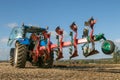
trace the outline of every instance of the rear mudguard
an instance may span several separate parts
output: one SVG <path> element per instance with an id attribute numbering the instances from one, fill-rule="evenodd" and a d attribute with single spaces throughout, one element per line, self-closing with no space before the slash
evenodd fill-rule
<path id="1" fill-rule="evenodd" d="M 15 41 L 19 42 L 21 44 L 26 45 L 30 45 L 30 40 L 27 38 L 20 38 Z"/>

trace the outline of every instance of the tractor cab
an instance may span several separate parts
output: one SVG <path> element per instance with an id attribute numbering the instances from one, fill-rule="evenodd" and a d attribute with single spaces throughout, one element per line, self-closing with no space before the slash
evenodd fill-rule
<path id="1" fill-rule="evenodd" d="M 22 27 L 14 27 L 11 32 L 9 37 L 8 44 L 9 46 L 13 45 L 11 44 L 16 40 L 22 44 L 26 45 L 30 45 L 30 40 L 33 40 L 34 42 L 35 38 L 35 37 L 39 38 L 41 42 L 42 41 L 44 40 L 44 36 L 43 36 L 42 32 L 46 31 L 47 32 L 45 28 L 36 27 L 32 26 L 27 26 L 23 24 Z"/>

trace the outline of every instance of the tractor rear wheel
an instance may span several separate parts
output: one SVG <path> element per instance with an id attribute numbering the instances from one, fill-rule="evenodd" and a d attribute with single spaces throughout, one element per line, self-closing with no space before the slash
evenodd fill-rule
<path id="1" fill-rule="evenodd" d="M 14 66 L 18 68 L 24 68 L 26 63 L 27 53 L 27 49 L 26 45 L 23 45 L 18 42 L 16 42 L 16 45 L 14 59 Z"/>
<path id="2" fill-rule="evenodd" d="M 9 61 L 11 66 L 14 66 L 14 56 L 15 48 L 11 48 L 10 53 L 10 61 Z"/>
<path id="3" fill-rule="evenodd" d="M 52 52 L 51 55 L 50 59 L 46 60 L 45 64 L 44 62 L 44 67 L 47 68 L 52 68 L 54 59 L 53 54 Z"/>
<path id="4" fill-rule="evenodd" d="M 39 56 L 38 62 L 38 66 L 44 68 L 52 68 L 54 59 L 54 54 L 51 52 L 50 58 L 48 60 L 44 61 L 45 57 L 44 55 L 40 57 Z"/>
<path id="5" fill-rule="evenodd" d="M 104 54 L 108 54 L 106 55 L 112 54 L 115 48 L 115 44 L 111 41 L 109 40 L 105 40 L 107 41 L 104 41 L 101 48 Z"/>

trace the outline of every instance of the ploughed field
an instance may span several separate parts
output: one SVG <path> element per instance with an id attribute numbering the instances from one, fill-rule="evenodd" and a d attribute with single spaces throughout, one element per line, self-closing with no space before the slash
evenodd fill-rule
<path id="1" fill-rule="evenodd" d="M 53 68 L 45 69 L 47 68 L 42 68 L 34 67 L 28 63 L 27 62 L 26 68 L 22 68 L 18 69 L 11 66 L 9 63 L 5 62 L 0 62 L 0 80 L 120 80 L 120 64 L 68 64 L 70 65 L 62 64 L 54 64 L 54 67 Z"/>

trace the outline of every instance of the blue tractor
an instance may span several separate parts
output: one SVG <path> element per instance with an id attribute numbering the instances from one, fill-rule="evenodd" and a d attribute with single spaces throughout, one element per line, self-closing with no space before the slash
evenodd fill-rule
<path id="1" fill-rule="evenodd" d="M 32 26 L 27 26 L 23 24 L 22 27 L 17 27 L 13 28 L 8 41 L 8 45 L 11 46 L 13 42 L 15 45 L 13 47 L 15 46 L 15 48 L 11 48 L 10 53 L 10 64 L 15 67 L 20 68 L 24 68 L 26 64 L 26 61 L 28 61 L 32 63 L 34 65 L 36 65 L 40 67 L 52 67 L 53 61 L 53 54 L 51 50 L 51 57 L 49 59 L 45 60 L 45 58 L 47 51 L 45 50 L 41 53 L 38 54 L 36 50 L 38 49 L 37 45 L 42 46 L 46 46 L 47 44 L 47 40 L 43 34 L 45 31 L 47 34 L 47 29 L 45 28 L 36 27 Z"/>

